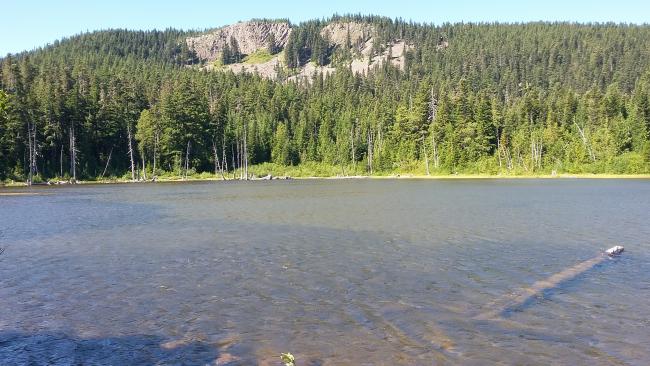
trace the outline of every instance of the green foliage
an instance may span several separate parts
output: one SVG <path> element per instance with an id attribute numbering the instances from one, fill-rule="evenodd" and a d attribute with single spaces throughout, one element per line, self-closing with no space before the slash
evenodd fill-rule
<path id="1" fill-rule="evenodd" d="M 261 49 L 251 54 L 246 56 L 242 61 L 243 62 L 249 64 L 257 64 L 264 63 L 270 61 L 273 57 L 273 55 L 269 50 L 265 49 Z"/>
<path id="2" fill-rule="evenodd" d="M 238 43 L 235 37 L 231 37 L 230 42 L 225 44 L 223 49 L 221 53 L 221 61 L 222 65 L 226 65 L 234 63 L 238 63 L 242 61 L 243 57 L 242 53 L 240 51 Z"/>
<path id="3" fill-rule="evenodd" d="M 223 68 L 224 64 L 222 59 L 220 57 L 212 62 L 212 67 L 218 70 L 222 68 Z"/>
<path id="4" fill-rule="evenodd" d="M 4 181 L 7 177 L 8 169 L 10 168 L 7 164 L 13 152 L 11 148 L 16 146 L 17 142 L 13 140 L 13 135 L 12 131 L 15 128 L 17 117 L 14 112 L 12 104 L 11 96 L 4 91 L 0 89 L 0 181 Z"/>
<path id="5" fill-rule="evenodd" d="M 141 113 L 136 126 L 136 131 L 135 138 L 138 143 L 138 149 L 143 156 L 147 150 L 153 150 L 159 130 L 158 122 L 151 111 L 145 108 Z"/>
<path id="6" fill-rule="evenodd" d="M 276 131 L 273 137 L 273 142 L 271 154 L 273 162 L 277 164 L 284 165 L 293 165 L 294 160 L 295 158 L 291 138 L 288 133 L 285 123 L 280 123 L 277 127 Z"/>
<path id="7" fill-rule="evenodd" d="M 333 76 L 315 78 L 309 83 L 266 80 L 258 76 L 205 71 L 185 66 L 199 62 L 184 40 L 191 33 L 172 30 L 145 32 L 113 30 L 81 34 L 44 48 L 0 59 L 0 179 L 26 179 L 30 127 L 35 130 L 37 173 L 44 180 L 69 174 L 71 136 L 77 145 L 77 176 L 89 179 L 96 177 L 129 174 L 128 131 L 137 143 L 133 159 L 150 174 L 154 155 L 161 174 L 183 174 L 186 164 L 190 174 L 213 174 L 217 162 L 230 173 L 242 167 L 244 141 L 250 166 L 255 174 L 314 176 L 406 173 L 425 174 L 428 161 L 430 174 L 469 173 L 491 174 L 606 173 L 648 173 L 650 164 L 650 59 L 643 56 L 650 47 L 650 26 L 564 23 L 425 25 L 378 17 L 336 16 L 330 19 L 305 22 L 295 28 L 284 50 L 269 48 L 244 57 L 235 41 L 229 42 L 223 62 L 265 62 L 276 52 L 283 53 L 288 69 L 311 62 L 319 64 L 336 63 L 339 68 Z M 348 47 L 333 47 L 319 33 L 330 21 L 356 21 L 372 23 L 376 29 L 373 39 L 377 53 L 388 42 L 401 39 L 413 45 L 405 69 L 386 64 L 361 77 L 344 66 L 351 56 Z M 443 33 L 450 45 L 442 51 L 436 48 Z"/>
<path id="8" fill-rule="evenodd" d="M 329 42 L 321 36 L 320 32 L 325 23 L 317 20 L 302 23 L 298 26 L 293 28 L 292 32 L 285 48 L 285 63 L 290 68 L 295 68 L 303 65 L 310 61 L 320 65 L 324 65 L 329 63 L 332 50 L 329 45 Z"/>
<path id="9" fill-rule="evenodd" d="M 267 47 L 265 51 L 270 55 L 273 55 L 279 52 L 280 52 L 281 48 L 280 47 L 277 43 L 277 41 L 274 35 L 274 33 L 269 33 L 268 39 L 267 42 Z"/>

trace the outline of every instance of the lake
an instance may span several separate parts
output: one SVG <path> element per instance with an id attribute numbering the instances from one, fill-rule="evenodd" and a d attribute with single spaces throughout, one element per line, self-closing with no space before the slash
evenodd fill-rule
<path id="1" fill-rule="evenodd" d="M 1 365 L 158 364 L 280 365 L 279 353 L 293 352 L 299 365 L 482 365 L 495 363 L 537 365 L 650 365 L 650 180 L 492 180 L 382 180 L 358 179 L 93 185 L 2 190 L 41 193 L 33 196 L 0 196 L 0 247 L 7 247 L 0 259 L 0 361 Z M 624 255 L 608 260 L 492 320 L 477 320 L 477 315 L 492 308 L 501 298 L 587 259 L 616 244 L 626 246 Z"/>

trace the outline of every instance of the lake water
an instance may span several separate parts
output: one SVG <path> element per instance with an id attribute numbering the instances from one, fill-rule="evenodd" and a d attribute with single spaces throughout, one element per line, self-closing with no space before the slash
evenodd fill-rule
<path id="1" fill-rule="evenodd" d="M 109 185 L 33 188 L 34 196 L 0 196 L 0 246 L 7 249 L 0 259 L 0 365 L 159 364 L 279 365 L 279 353 L 292 352 L 297 358 L 297 365 L 483 365 L 492 363 L 538 365 L 649 365 L 650 357 L 650 180 L 298 180 L 290 181 L 212 182 L 177 184 Z M 609 260 L 493 320 L 476 320 L 475 316 L 494 307 L 500 298 L 584 260 L 617 243 L 627 248 L 620 258 Z"/>

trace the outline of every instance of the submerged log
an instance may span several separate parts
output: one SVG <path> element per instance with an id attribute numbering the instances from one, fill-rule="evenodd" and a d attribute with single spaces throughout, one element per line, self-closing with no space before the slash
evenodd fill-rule
<path id="1" fill-rule="evenodd" d="M 519 308 L 533 298 L 539 296 L 545 291 L 556 287 L 561 284 L 574 278 L 589 270 L 595 266 L 612 257 L 620 255 L 625 249 L 621 246 L 615 246 L 593 258 L 577 264 L 551 276 L 546 279 L 535 282 L 532 286 L 520 289 L 496 302 L 495 308 L 478 315 L 474 319 L 483 320 L 492 320 L 501 317 L 505 312 Z"/>

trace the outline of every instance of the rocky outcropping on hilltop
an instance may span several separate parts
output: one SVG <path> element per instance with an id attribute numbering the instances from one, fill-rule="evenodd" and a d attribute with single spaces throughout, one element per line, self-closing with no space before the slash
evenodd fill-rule
<path id="1" fill-rule="evenodd" d="M 223 50 L 225 45 L 231 43 L 231 39 L 235 39 L 239 47 L 239 51 L 243 54 L 250 54 L 260 49 L 268 47 L 270 42 L 274 40 L 275 47 L 280 49 L 285 47 L 291 32 L 291 28 L 289 24 L 285 22 L 255 21 L 247 21 L 238 23 L 220 28 L 206 34 L 195 37 L 190 37 L 186 39 L 187 44 L 189 49 L 195 51 L 198 58 L 202 60 L 213 61 L 217 59 Z"/>
<path id="2" fill-rule="evenodd" d="M 226 45 L 231 45 L 235 39 L 241 54 L 250 55 L 262 49 L 268 49 L 272 41 L 275 50 L 280 51 L 286 47 L 292 32 L 291 24 L 284 22 L 261 21 L 247 21 L 223 27 L 199 36 L 187 38 L 186 41 L 189 49 L 195 51 L 197 57 L 204 62 L 204 68 L 211 70 L 227 70 L 237 73 L 257 73 L 264 77 L 275 79 L 284 64 L 283 52 L 253 60 L 245 59 L 240 62 L 222 65 L 218 61 Z M 339 49 L 349 47 L 352 57 L 347 65 L 354 73 L 365 74 L 374 68 L 388 62 L 403 69 L 405 65 L 405 53 L 414 47 L 403 40 L 396 39 L 386 43 L 376 44 L 377 30 L 374 25 L 368 23 L 348 21 L 350 22 L 332 22 L 324 26 L 320 31 L 320 36 L 329 43 L 330 49 Z M 311 61 L 292 70 L 293 74 L 288 80 L 311 80 L 313 75 L 319 73 L 325 76 L 332 74 L 337 69 L 331 64 L 317 65 Z"/>

